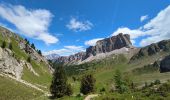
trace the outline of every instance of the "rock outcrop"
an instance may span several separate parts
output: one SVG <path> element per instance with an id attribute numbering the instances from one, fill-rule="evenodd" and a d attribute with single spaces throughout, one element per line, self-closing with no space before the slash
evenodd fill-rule
<path id="1" fill-rule="evenodd" d="M 139 58 L 147 56 L 151 56 L 158 53 L 162 51 L 165 52 L 169 52 L 170 50 L 170 40 L 164 40 L 157 43 L 154 43 L 145 47 L 141 48 L 138 53 L 131 58 L 131 60 L 139 59 Z"/>
<path id="2" fill-rule="evenodd" d="M 123 47 L 131 47 L 132 45 L 131 41 L 130 40 L 130 35 L 126 34 L 123 34 L 121 33 L 116 36 L 112 36 L 112 37 L 97 41 L 95 46 L 90 46 L 90 47 L 86 49 L 86 58 L 91 57 L 89 56 L 94 56 L 98 54 L 103 53 L 110 52 L 116 49 L 119 49 Z"/>
<path id="3" fill-rule="evenodd" d="M 60 56 L 62 57 L 57 57 L 59 58 L 55 59 L 55 62 L 60 63 L 70 63 L 72 64 L 80 62 L 87 59 L 88 58 L 92 56 L 96 56 L 98 54 L 111 52 L 111 51 L 125 47 L 130 48 L 132 47 L 132 44 L 130 40 L 130 35 L 126 34 L 123 34 L 121 33 L 116 36 L 112 36 L 112 37 L 97 41 L 95 46 L 91 46 L 85 50 L 87 51 L 85 52 L 80 52 L 76 54 L 66 57 Z"/>
<path id="4" fill-rule="evenodd" d="M 0 41 L 2 44 L 2 41 L 6 41 L 6 47 L 2 49 L 0 46 L 0 73 L 11 75 L 11 76 L 16 78 L 17 79 L 21 79 L 21 77 L 23 73 L 23 68 L 26 67 L 31 71 L 34 75 L 39 76 L 39 74 L 35 72 L 35 71 L 32 64 L 28 62 L 26 57 L 30 57 L 33 60 L 38 64 L 42 63 L 45 67 L 49 67 L 48 68 L 51 73 L 53 72 L 53 68 L 48 64 L 48 62 L 42 55 L 38 54 L 37 50 L 34 48 L 32 48 L 30 44 L 26 42 L 29 42 L 23 39 L 23 38 L 7 29 L 0 26 Z M 11 43 L 13 48 L 12 50 L 8 49 L 9 43 Z M 27 56 L 24 56 L 20 57 L 22 54 Z"/>
<path id="5" fill-rule="evenodd" d="M 7 49 L 2 49 L 0 46 L 0 73 L 8 74 L 16 78 L 17 79 L 21 79 L 23 68 L 23 67 L 22 63 L 18 63 L 20 62 L 16 60 L 13 56 L 13 54 L 11 50 Z"/>
<path id="6" fill-rule="evenodd" d="M 84 59 L 85 59 L 85 57 L 86 53 L 84 52 L 80 52 L 78 53 L 77 53 L 73 55 L 67 56 L 63 56 L 59 57 L 53 61 L 57 62 L 55 63 L 72 63 L 76 62 L 81 61 Z"/>
<path id="7" fill-rule="evenodd" d="M 168 56 L 166 56 L 160 63 L 160 72 L 170 72 L 170 55 Z"/>

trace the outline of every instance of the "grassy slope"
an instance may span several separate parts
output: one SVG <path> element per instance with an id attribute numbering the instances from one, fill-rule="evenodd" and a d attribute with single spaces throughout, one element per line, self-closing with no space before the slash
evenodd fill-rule
<path id="1" fill-rule="evenodd" d="M 161 53 L 150 57 L 146 57 L 135 61 L 131 63 L 127 63 L 129 62 L 121 55 L 115 59 L 110 58 L 108 59 L 103 60 L 99 62 L 90 62 L 93 64 L 86 64 L 88 65 L 85 71 L 75 75 L 74 76 L 78 78 L 81 78 L 82 75 L 88 73 L 92 73 L 96 79 L 96 88 L 98 93 L 102 87 L 103 89 L 103 87 L 107 90 L 105 91 L 109 91 L 109 90 L 111 86 L 114 82 L 113 78 L 114 76 L 115 70 L 118 69 L 127 75 L 125 76 L 128 77 L 137 85 L 141 85 L 145 83 L 145 82 L 149 82 L 149 83 L 157 79 L 164 81 L 170 79 L 169 77 L 170 73 L 160 73 L 159 71 L 155 71 L 148 73 L 147 71 L 143 71 L 139 74 L 135 74 L 131 72 L 133 70 L 137 68 L 141 68 L 145 65 L 152 63 L 156 60 L 161 56 L 164 56 L 168 54 L 166 53 Z M 71 77 L 70 76 L 69 82 L 73 84 L 74 93 L 79 93 L 80 83 L 80 81 L 73 82 Z M 73 68 L 70 70 L 78 70 L 79 66 L 76 66 L 75 69 L 74 68 L 74 66 L 70 67 Z M 81 65 L 80 64 L 80 69 L 84 68 Z M 69 70 L 67 69 L 66 69 L 67 71 Z"/>
<path id="2" fill-rule="evenodd" d="M 0 100 L 28 100 L 41 96 L 39 95 L 43 95 L 42 93 L 32 88 L 26 86 L 18 82 L 17 82 L 14 80 L 7 78 L 3 78 L 5 77 L 0 76 Z"/>
<path id="3" fill-rule="evenodd" d="M 37 63 L 36 62 L 32 60 L 31 62 L 31 66 L 32 65 L 34 70 L 40 75 L 38 76 L 35 75 L 31 72 L 30 72 L 28 68 L 24 67 L 22 79 L 27 81 L 31 83 L 37 85 L 35 84 L 39 84 L 36 86 L 42 85 L 46 87 L 50 87 L 49 86 L 51 82 L 51 76 L 50 72 L 49 72 L 47 67 L 43 62 Z M 28 56 L 28 54 L 24 53 L 26 52 L 21 51 L 18 44 L 15 39 L 12 38 L 11 41 L 12 39 L 13 51 L 14 51 L 17 58 L 27 60 Z M 44 89 L 45 88 L 39 87 L 40 88 Z"/>
<path id="4" fill-rule="evenodd" d="M 38 63 L 32 60 L 31 62 L 31 66 L 32 65 L 34 70 L 40 75 L 38 76 L 34 75 L 32 72 L 31 73 L 27 67 L 25 67 L 23 68 L 23 72 L 22 79 L 27 81 L 46 91 L 49 91 L 49 87 L 51 83 L 51 80 L 52 76 L 48 70 L 47 66 L 42 62 L 40 63 Z M 21 50 L 19 46 L 17 41 L 13 38 L 10 38 L 13 48 L 12 50 L 14 53 L 14 57 L 17 59 L 21 59 L 27 61 L 27 59 L 29 55 L 25 53 L 25 52 Z M 5 91 L 2 93 L 6 94 L 11 95 L 15 92 L 16 93 L 20 90 L 15 89 L 11 90 L 7 89 L 9 91 Z M 30 96 L 29 95 L 33 97 L 36 97 L 29 94 L 30 89 L 29 91 L 29 88 L 27 92 L 27 88 L 26 90 L 23 85 L 22 87 L 18 87 L 23 89 L 24 92 L 23 93 L 25 92 L 25 96 L 26 95 Z M 2 38 L 2 34 L 0 34 L 0 45 L 1 45 L 3 40 L 7 40 L 7 38 Z M 18 94 L 13 95 L 18 98 L 21 96 L 22 98 L 22 94 L 18 93 Z M 15 87 L 15 84 L 11 84 L 11 87 Z M 1 78 L 1 82 L 4 80 L 5 82 L 5 79 L 3 78 Z M 5 47 L 8 47 L 9 43 L 5 43 L 8 45 Z M 6 84 L 6 86 L 7 88 L 9 84 Z M 4 84 L 0 83 L 0 85 L 2 85 Z"/>

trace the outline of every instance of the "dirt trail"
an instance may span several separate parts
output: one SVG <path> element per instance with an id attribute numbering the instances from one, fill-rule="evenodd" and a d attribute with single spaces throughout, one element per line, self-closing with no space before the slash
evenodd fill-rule
<path id="1" fill-rule="evenodd" d="M 86 96 L 87 97 L 83 100 L 91 100 L 93 98 L 97 97 L 99 95 L 97 94 L 93 94 Z"/>
<path id="2" fill-rule="evenodd" d="M 46 95 L 49 95 L 47 92 L 41 89 L 35 85 L 32 84 L 26 81 L 21 79 L 17 80 L 17 79 L 9 75 L 4 74 L 0 74 L 0 76 L 7 77 L 8 77 L 23 84 L 27 86 L 35 89 L 42 92 Z"/>

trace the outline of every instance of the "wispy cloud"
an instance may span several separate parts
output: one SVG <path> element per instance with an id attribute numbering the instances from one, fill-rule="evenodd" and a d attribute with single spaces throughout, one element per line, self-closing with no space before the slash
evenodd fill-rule
<path id="1" fill-rule="evenodd" d="M 85 45 L 89 46 L 93 46 L 96 45 L 96 42 L 103 39 L 104 38 L 95 38 L 97 39 L 93 39 L 91 40 L 85 41 Z"/>
<path id="2" fill-rule="evenodd" d="M 44 55 L 57 54 L 61 56 L 68 56 L 74 54 L 78 52 L 84 51 L 86 50 L 82 47 L 84 46 L 78 46 L 72 45 L 70 46 L 64 46 L 64 48 L 55 50 L 52 50 L 47 52 L 43 52 L 43 56 Z"/>
<path id="3" fill-rule="evenodd" d="M 141 16 L 140 21 L 142 22 L 149 18 L 148 15 L 143 15 L 145 16 Z"/>
<path id="4" fill-rule="evenodd" d="M 142 39 L 139 44 L 141 46 L 145 46 L 150 44 L 153 43 L 166 39 L 170 39 L 170 27 L 169 29 L 170 23 L 170 4 L 168 7 L 158 13 L 157 16 L 152 19 L 146 24 L 145 25 L 140 27 L 137 29 L 131 29 L 127 27 L 121 27 L 116 30 L 112 35 L 115 35 L 121 32 L 124 33 L 130 34 L 131 38 L 132 36 L 132 41 L 136 42 L 135 41 L 135 40 L 143 36 L 147 37 L 143 39 Z"/>
<path id="5" fill-rule="evenodd" d="M 72 17 L 70 21 L 66 26 L 67 28 L 76 32 L 84 31 L 91 30 L 91 29 L 93 26 L 93 24 L 88 20 L 84 21 L 80 21 L 77 19 L 73 17 Z"/>
<path id="6" fill-rule="evenodd" d="M 20 5 L 1 4 L 0 4 L 0 17 L 2 17 L 2 18 L 16 26 L 17 30 L 22 34 L 26 36 L 28 36 L 32 38 L 44 41 L 46 44 L 50 44 L 58 42 L 58 40 L 55 36 L 51 35 L 48 31 L 48 28 L 52 19 L 53 16 L 51 12 L 47 10 L 43 9 L 26 9 L 24 6 Z"/>

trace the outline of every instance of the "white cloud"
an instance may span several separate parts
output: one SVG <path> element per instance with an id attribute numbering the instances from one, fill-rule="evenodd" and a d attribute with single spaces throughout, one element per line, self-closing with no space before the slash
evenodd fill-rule
<path id="1" fill-rule="evenodd" d="M 78 52 L 85 51 L 85 50 L 82 46 L 78 46 L 72 45 L 70 46 L 64 46 L 64 48 L 62 49 L 54 50 L 46 52 L 43 52 L 43 56 L 44 55 L 57 54 L 61 56 L 68 56 L 74 54 Z"/>
<path id="2" fill-rule="evenodd" d="M 170 23 L 170 4 L 168 7 L 158 13 L 157 16 L 152 19 L 146 24 L 145 25 L 140 27 L 137 29 L 130 29 L 126 27 L 122 27 L 117 29 L 112 35 L 117 35 L 119 33 L 125 33 L 130 34 L 130 35 L 132 38 L 132 40 L 135 40 L 141 37 L 142 36 L 146 36 L 146 38 L 142 39 L 139 44 L 140 46 L 144 46 L 148 45 L 152 43 L 156 43 L 157 42 L 165 39 L 169 39 L 170 37 L 170 27 L 169 29 Z"/>
<path id="3" fill-rule="evenodd" d="M 47 44 L 55 43 L 59 40 L 48 32 L 48 28 L 53 15 L 47 10 L 43 9 L 35 9 L 37 10 L 31 9 L 27 9 L 23 6 L 19 5 L 13 6 L 15 5 L 10 5 L 0 4 L 0 16 L 9 22 L 16 26 L 16 27 L 20 33 L 26 36 L 30 36 L 29 37 L 44 41 Z"/>
<path id="4" fill-rule="evenodd" d="M 63 46 L 66 48 L 72 50 L 79 50 L 77 51 L 81 50 L 79 51 L 83 50 L 83 47 L 82 46 L 78 46 L 73 45 L 69 46 Z"/>
<path id="5" fill-rule="evenodd" d="M 93 24 L 89 21 L 88 20 L 84 21 L 80 21 L 75 18 L 71 18 L 70 22 L 66 25 L 67 28 L 76 32 L 83 31 L 91 30 L 91 29 L 93 26 Z"/>
<path id="6" fill-rule="evenodd" d="M 97 39 L 93 39 L 91 40 L 85 41 L 85 45 L 89 46 L 93 46 L 96 45 L 96 42 L 103 39 L 104 38 L 95 38 Z"/>
<path id="7" fill-rule="evenodd" d="M 146 20 L 147 18 L 148 20 L 148 15 L 143 15 L 145 16 L 141 16 L 140 21 L 142 22 Z"/>

